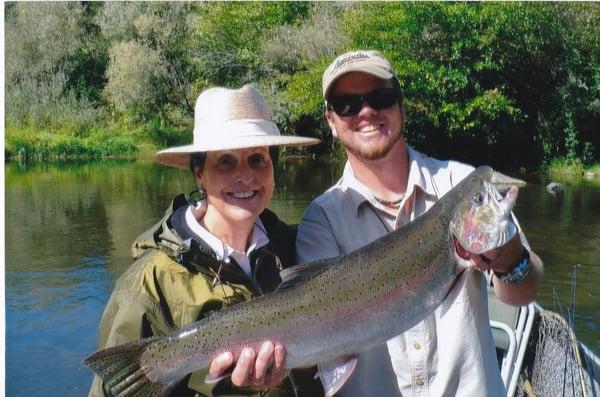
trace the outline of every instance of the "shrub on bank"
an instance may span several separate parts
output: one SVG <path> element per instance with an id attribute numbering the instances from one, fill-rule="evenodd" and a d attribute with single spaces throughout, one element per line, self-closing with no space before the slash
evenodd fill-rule
<path id="1" fill-rule="evenodd" d="M 142 138 L 145 137 L 153 142 L 160 148 L 189 144 L 191 144 L 192 136 L 190 129 L 173 126 L 156 117 L 152 117 L 145 125 L 139 134 Z"/>
<path id="2" fill-rule="evenodd" d="M 580 159 L 571 160 L 561 157 L 551 161 L 547 168 L 547 173 L 551 176 L 581 176 L 585 173 L 585 168 L 583 164 Z"/>
<path id="3" fill-rule="evenodd" d="M 51 134 L 47 132 L 35 132 L 29 129 L 7 130 L 5 141 L 5 156 L 7 160 L 16 160 L 22 162 L 49 160 L 57 160 L 87 158 L 125 157 L 135 155 L 138 151 L 138 147 L 133 136 L 111 130 L 106 130 L 102 132 L 94 132 L 84 138 L 64 133 Z"/>
<path id="4" fill-rule="evenodd" d="M 586 177 L 598 179 L 600 179 L 600 162 L 599 164 L 595 164 L 590 167 L 586 169 L 585 173 Z"/>
<path id="5" fill-rule="evenodd" d="M 5 139 L 5 158 L 8 160 L 13 159 L 33 161 L 39 161 L 46 157 L 48 150 L 47 146 L 48 140 L 46 134 L 36 133 L 27 129 L 16 131 L 12 131 L 7 129 Z"/>

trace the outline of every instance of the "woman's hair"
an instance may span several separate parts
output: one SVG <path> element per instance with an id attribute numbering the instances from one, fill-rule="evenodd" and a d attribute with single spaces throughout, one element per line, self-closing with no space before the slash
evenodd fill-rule
<path id="1" fill-rule="evenodd" d="M 193 174 L 195 174 L 195 170 L 198 168 L 200 172 L 202 172 L 205 164 L 206 156 L 206 152 L 196 152 L 191 154 L 190 161 L 190 168 Z M 278 163 L 279 153 L 279 146 L 269 146 L 269 152 L 271 160 L 273 164 L 274 169 L 276 169 L 276 164 Z"/>
<path id="2" fill-rule="evenodd" d="M 203 170 L 206 158 L 206 152 L 195 152 L 191 154 L 190 159 L 190 169 L 195 176 L 195 172 L 196 168 L 199 168 L 200 172 Z"/>

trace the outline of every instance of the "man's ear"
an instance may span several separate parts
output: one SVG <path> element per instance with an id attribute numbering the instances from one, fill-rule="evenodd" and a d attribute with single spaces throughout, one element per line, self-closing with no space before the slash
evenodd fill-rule
<path id="1" fill-rule="evenodd" d="M 335 126 L 333 120 L 331 120 L 331 114 L 329 110 L 326 110 L 325 112 L 325 116 L 330 127 L 332 134 L 333 137 L 337 139 L 338 137 L 337 131 Z"/>

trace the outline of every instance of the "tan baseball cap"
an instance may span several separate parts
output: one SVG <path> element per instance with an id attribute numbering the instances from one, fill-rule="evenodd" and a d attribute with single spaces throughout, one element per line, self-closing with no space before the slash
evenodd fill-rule
<path id="1" fill-rule="evenodd" d="M 333 86 L 334 82 L 343 75 L 350 72 L 362 72 L 370 74 L 382 79 L 387 80 L 393 78 L 397 78 L 396 74 L 390 62 L 381 55 L 378 51 L 370 50 L 359 50 L 345 53 L 337 57 L 327 68 L 323 73 L 322 82 L 323 97 L 328 98 L 329 91 Z"/>

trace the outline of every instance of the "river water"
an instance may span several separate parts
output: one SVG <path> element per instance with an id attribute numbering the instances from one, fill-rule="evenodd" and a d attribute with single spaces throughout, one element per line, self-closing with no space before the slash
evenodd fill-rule
<path id="1" fill-rule="evenodd" d="M 134 238 L 159 219 L 175 193 L 191 191 L 194 186 L 190 171 L 171 169 L 142 161 L 114 161 L 101 163 L 45 164 L 26 167 L 8 163 L 5 168 L 6 396 L 81 396 L 86 394 L 92 377 L 92 371 L 80 365 L 84 357 L 95 350 L 98 323 L 115 280 L 130 263 L 129 248 Z M 563 181 L 565 188 L 562 194 L 554 196 L 546 192 L 547 177 L 523 176 L 530 185 L 521 191 L 515 211 L 531 245 L 544 260 L 547 270 L 537 301 L 547 308 L 566 311 L 567 305 L 574 304 L 574 325 L 577 335 L 596 353 L 600 352 L 600 181 Z M 271 208 L 288 223 L 297 223 L 312 198 L 336 181 L 341 172 L 341 166 L 310 161 L 289 159 L 278 171 L 276 189 Z"/>

